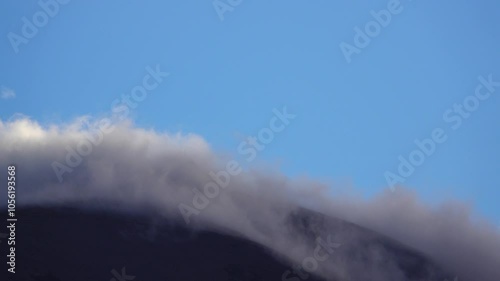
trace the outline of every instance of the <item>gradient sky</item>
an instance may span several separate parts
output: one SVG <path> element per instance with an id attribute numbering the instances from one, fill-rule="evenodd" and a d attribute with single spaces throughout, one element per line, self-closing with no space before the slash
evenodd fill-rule
<path id="1" fill-rule="evenodd" d="M 296 119 L 259 154 L 259 160 L 280 164 L 282 171 L 291 176 L 306 175 L 320 179 L 352 183 L 364 195 L 371 196 L 386 188 L 385 171 L 397 172 L 399 154 L 406 158 L 416 147 L 413 140 L 428 138 L 435 128 L 443 128 L 448 137 L 404 183 L 430 203 L 453 197 L 468 202 L 495 223 L 500 225 L 500 122 L 500 88 L 486 100 L 455 130 L 443 118 L 444 112 L 474 93 L 480 75 L 500 81 L 500 1 L 445 1 L 401 0 L 401 13 L 392 15 L 390 22 L 348 64 L 339 46 L 342 41 L 354 45 L 355 26 L 362 28 L 374 18 L 369 11 L 385 9 L 390 1 L 270 1 L 243 1 L 220 19 L 211 1 L 73 1 L 59 7 L 59 11 L 25 44 L 20 44 L 16 53 L 8 38 L 10 31 L 22 36 L 23 16 L 32 21 L 34 15 L 42 9 L 36 1 L 3 1 L 0 5 L 0 55 L 0 85 L 6 96 L 0 100 L 0 119 L 6 120 L 16 113 L 22 113 L 44 124 L 67 122 L 82 114 L 100 116 L 111 112 L 111 102 L 141 83 L 146 66 L 158 66 L 171 75 L 136 108 L 131 116 L 138 126 L 169 132 L 179 131 L 200 134 L 217 150 L 234 154 L 243 136 L 254 135 L 268 124 L 273 109 L 287 106 L 288 111 L 297 115 Z"/>

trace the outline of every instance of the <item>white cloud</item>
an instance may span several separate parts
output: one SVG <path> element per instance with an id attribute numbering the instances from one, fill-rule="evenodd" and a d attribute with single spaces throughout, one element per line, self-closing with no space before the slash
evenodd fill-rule
<path id="1" fill-rule="evenodd" d="M 0 92 L 0 97 L 3 99 L 9 99 L 14 98 L 16 97 L 16 93 L 11 89 L 4 86 L 2 86 Z"/>

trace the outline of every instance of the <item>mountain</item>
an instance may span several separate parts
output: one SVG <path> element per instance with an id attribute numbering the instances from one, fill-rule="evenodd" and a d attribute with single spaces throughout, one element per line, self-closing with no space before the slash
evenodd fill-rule
<path id="1" fill-rule="evenodd" d="M 215 281 L 277 281 L 326 280 L 345 281 L 337 276 L 322 277 L 318 275 L 294 272 L 294 263 L 280 254 L 238 235 L 208 229 L 196 231 L 185 225 L 183 221 L 167 220 L 151 212 L 136 214 L 65 207 L 31 207 L 18 210 L 18 220 L 16 224 L 16 274 L 7 273 L 4 254 L 4 268 L 1 275 L 8 277 L 0 280 L 53 281 L 182 281 L 200 280 Z M 395 241 L 353 224 L 305 209 L 301 209 L 288 215 L 290 232 L 306 239 L 305 243 L 315 243 L 319 234 L 326 229 L 347 233 L 331 254 L 333 260 L 350 258 L 355 263 L 364 263 L 382 267 L 388 265 L 383 261 L 378 261 L 362 253 L 375 249 L 382 250 L 397 261 L 397 267 L 406 275 L 398 280 L 419 280 L 434 281 L 454 280 L 451 275 L 423 255 Z M 350 280 L 374 280 L 360 272 L 355 272 Z M 7 242 L 2 238 L 2 253 L 6 252 Z"/>

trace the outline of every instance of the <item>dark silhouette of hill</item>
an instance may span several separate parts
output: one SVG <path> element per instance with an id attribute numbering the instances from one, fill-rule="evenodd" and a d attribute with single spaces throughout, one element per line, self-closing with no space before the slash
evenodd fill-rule
<path id="1" fill-rule="evenodd" d="M 53 281 L 187 281 L 193 280 L 222 281 L 249 281 L 280 280 L 299 281 L 303 279 L 293 274 L 283 275 L 294 267 L 286 259 L 260 245 L 239 237 L 207 230 L 193 231 L 181 221 L 166 221 L 158 216 L 147 214 L 140 215 L 62 207 L 33 207 L 18 210 L 18 222 L 16 228 L 16 274 L 8 274 L 5 259 L 7 241 L 1 242 L 3 267 L 0 280 Z M 333 218 L 328 218 L 318 213 L 302 209 L 289 216 L 291 231 L 299 234 L 303 234 L 313 243 L 321 228 L 342 229 L 353 240 L 344 240 L 338 251 L 345 257 L 357 257 L 357 249 L 375 244 L 382 245 L 386 251 L 397 258 L 398 265 L 405 273 L 408 280 L 424 280 L 435 281 L 453 280 L 452 276 L 445 274 L 443 270 L 419 253 L 402 245 L 397 242 L 350 223 Z M 310 281 L 326 280 L 309 274 L 306 279 Z M 361 235 L 369 238 L 362 241 L 355 239 Z M 327 280 L 339 280 L 333 276 Z M 432 271 L 432 277 L 426 274 Z"/>

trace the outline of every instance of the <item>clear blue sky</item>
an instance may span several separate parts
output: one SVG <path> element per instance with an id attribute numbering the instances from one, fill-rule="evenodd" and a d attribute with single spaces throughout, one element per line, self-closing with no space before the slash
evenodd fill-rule
<path id="1" fill-rule="evenodd" d="M 442 118 L 445 111 L 474 93 L 480 75 L 493 75 L 493 80 L 500 81 L 500 2 L 492 0 L 478 1 L 448 1 L 401 0 L 398 14 L 393 14 L 389 23 L 348 63 L 339 46 L 343 42 L 354 45 L 355 27 L 363 28 L 373 17 L 369 11 L 387 9 L 389 1 L 254 1 L 244 0 L 220 19 L 211 1 L 74 1 L 59 5 L 58 11 L 25 43 L 19 43 L 17 54 L 9 38 L 9 32 L 22 36 L 23 16 L 30 21 L 42 8 L 34 1 L 3 1 L 0 5 L 0 55 L 0 85 L 3 93 L 14 92 L 16 96 L 0 99 L 0 118 L 4 121 L 15 113 L 23 113 L 43 123 L 66 122 L 80 115 L 101 115 L 109 112 L 111 102 L 142 82 L 146 66 L 160 65 L 161 70 L 172 74 L 133 111 L 133 118 L 139 126 L 172 132 L 192 132 L 203 136 L 215 149 L 235 153 L 240 140 L 237 135 L 254 135 L 269 122 L 273 108 L 285 106 L 298 117 L 259 156 L 262 161 L 281 161 L 283 171 L 290 176 L 307 175 L 317 178 L 351 182 L 368 197 L 387 187 L 384 171 L 397 172 L 399 154 L 405 157 L 416 148 L 414 139 L 428 138 L 436 127 L 443 128 L 448 137 L 404 183 L 430 202 L 455 197 L 469 202 L 495 223 L 500 224 L 500 110 L 500 88 L 487 99 L 455 130 Z"/>

